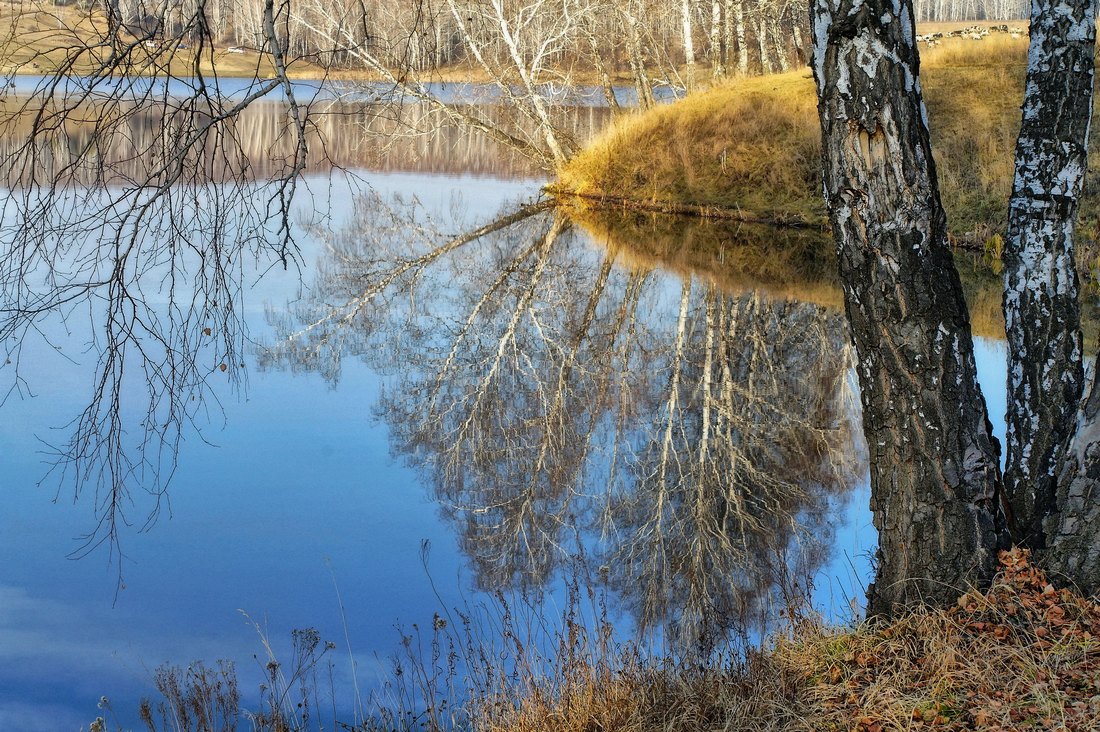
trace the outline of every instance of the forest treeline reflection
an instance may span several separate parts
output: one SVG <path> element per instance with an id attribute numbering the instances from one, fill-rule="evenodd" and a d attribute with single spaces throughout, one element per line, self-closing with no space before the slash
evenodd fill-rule
<path id="1" fill-rule="evenodd" d="M 11 187 L 40 184 L 47 170 L 60 183 L 82 186 L 120 186 L 143 180 L 156 166 L 178 154 L 185 140 L 195 134 L 196 125 L 209 124 L 220 115 L 215 105 L 203 99 L 181 99 L 170 96 L 151 102 L 102 101 L 92 97 L 80 105 L 75 113 L 44 115 L 28 97 L 0 95 L 0 158 L 16 161 L 33 158 L 34 165 L 9 165 L 3 181 Z M 521 178 L 543 175 L 537 163 L 488 136 L 474 133 L 421 102 L 361 101 L 362 93 L 356 93 L 350 102 L 339 97 L 317 100 L 309 107 L 304 170 L 317 174 L 340 169 L 455 175 L 461 174 Z M 278 101 L 253 103 L 220 123 L 229 127 L 203 144 L 187 149 L 187 175 L 179 183 L 234 183 L 278 177 L 294 166 L 299 150 L 286 105 Z M 606 125 L 612 114 L 606 107 L 564 104 L 554 107 L 554 123 L 563 135 L 582 140 Z M 533 123 L 503 104 L 459 105 L 454 106 L 458 113 L 476 109 L 480 119 L 522 141 L 539 134 Z"/>
<path id="2" fill-rule="evenodd" d="M 711 224 L 669 233 L 626 216 L 618 224 L 546 209 L 480 236 L 440 242 L 426 226 L 410 226 L 416 207 L 363 197 L 347 226 L 328 232 L 329 248 L 319 276 L 293 314 L 270 313 L 283 338 L 264 353 L 265 366 L 319 371 L 336 382 L 343 358 L 357 357 L 390 376 L 376 412 L 390 427 L 393 452 L 418 469 L 453 528 L 482 589 L 542 587 L 579 556 L 632 615 L 640 631 L 656 630 L 683 648 L 705 648 L 760 624 L 808 591 L 809 581 L 828 560 L 839 509 L 866 471 L 849 371 L 852 360 L 842 314 L 834 306 L 828 244 L 805 232 L 788 243 L 778 231 Z M 672 251 L 685 260 L 679 278 L 654 266 Z M 812 298 L 793 297 L 803 285 Z"/>

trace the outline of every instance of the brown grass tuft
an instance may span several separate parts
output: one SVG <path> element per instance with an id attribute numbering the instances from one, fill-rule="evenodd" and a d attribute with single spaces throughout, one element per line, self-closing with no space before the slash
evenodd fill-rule
<path id="1" fill-rule="evenodd" d="M 1100 720 L 1100 605 L 1068 590 L 1056 590 L 1041 571 L 1030 564 L 1027 551 L 1002 552 L 1002 571 L 990 591 L 965 593 L 951 609 L 922 609 L 891 623 L 869 623 L 849 633 L 816 627 L 795 638 L 781 641 L 775 655 L 789 668 L 802 670 L 806 696 L 818 729 L 871 731 L 912 730 L 1097 730 Z"/>
<path id="2" fill-rule="evenodd" d="M 472 728 L 484 732 L 698 732 L 709 730 L 734 730 L 748 732 L 781 732 L 814 729 L 800 709 L 798 695 L 800 681 L 796 676 L 777 666 L 771 656 L 754 652 L 742 661 L 722 666 L 702 666 L 681 662 L 665 661 L 651 665 L 640 662 L 619 669 L 613 678 L 574 679 L 581 683 L 561 685 L 558 680 L 548 680 L 545 687 L 511 705 L 503 705 L 503 712 L 476 721 Z"/>
<path id="3" fill-rule="evenodd" d="M 609 666 L 590 666 L 575 658 L 567 673 L 546 678 L 522 695 L 490 703 L 491 714 L 475 715 L 471 728 L 491 732 L 691 732 L 711 730 L 796 730 L 876 732 L 908 732 L 917 730 L 1022 732 L 1027 729 L 1084 731 L 1100 729 L 1100 605 L 1068 590 L 1056 590 L 1023 550 L 1002 553 L 1002 572 L 988 592 L 967 592 L 952 609 L 920 609 L 892 622 L 868 622 L 848 631 L 827 626 L 818 621 L 801 621 L 775 640 L 772 648 L 708 664 L 645 660 L 641 655 L 625 655 Z"/>

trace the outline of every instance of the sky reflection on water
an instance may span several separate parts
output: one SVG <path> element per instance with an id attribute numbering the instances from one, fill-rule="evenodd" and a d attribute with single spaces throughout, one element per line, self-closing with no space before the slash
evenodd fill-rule
<path id="1" fill-rule="evenodd" d="M 151 693 L 151 673 L 159 664 L 234 658 L 248 695 L 261 680 L 259 638 L 242 611 L 266 629 L 274 645 L 285 649 L 294 628 L 315 627 L 339 645 L 333 656 L 339 685 L 346 690 L 352 675 L 344 624 L 360 682 L 368 687 L 385 673 L 399 638 L 396 625 L 430 624 L 434 612 L 483 597 L 475 587 L 492 590 L 461 533 L 463 512 L 443 511 L 432 499 L 462 483 L 433 463 L 435 446 L 403 449 L 401 425 L 416 420 L 419 402 L 380 419 L 386 406 L 426 385 L 454 334 L 498 266 L 533 239 L 492 239 L 470 246 L 474 275 L 442 266 L 379 311 L 394 321 L 365 320 L 365 326 L 387 326 L 392 348 L 365 340 L 340 360 L 338 384 L 315 369 L 260 368 L 250 354 L 243 394 L 215 384 L 225 415 L 214 412 L 201 440 L 189 433 L 159 522 L 140 533 L 149 503 L 137 494 L 122 539 L 124 589 L 116 590 L 119 566 L 102 551 L 76 561 L 65 558 L 92 525 L 91 495 L 73 504 L 65 488 L 35 487 L 45 470 L 39 437 L 54 436 L 85 405 L 88 358 L 78 322 L 61 342 L 78 364 L 67 362 L 40 342 L 24 354 L 34 398 L 9 397 L 0 414 L 0 480 L 6 497 L 0 532 L 0 729 L 75 729 L 97 717 L 99 696 L 109 695 L 125 726 L 134 725 L 138 697 Z M 640 465 L 653 453 L 644 434 L 663 414 L 679 312 L 691 311 L 697 336 L 681 344 L 705 344 L 705 324 L 758 300 L 723 294 L 719 286 L 696 277 L 688 299 L 676 273 L 649 273 L 637 323 L 654 338 L 640 352 L 620 365 L 659 369 L 660 376 L 618 388 L 618 402 L 642 417 L 627 431 Z M 845 617 L 868 572 L 867 553 L 874 545 L 865 480 L 841 480 L 818 526 L 836 542 L 811 566 L 816 577 L 815 605 L 835 617 Z M 576 229 L 551 256 L 550 272 L 531 296 L 545 304 L 547 333 L 568 332 L 597 286 L 624 298 L 639 271 L 637 263 L 625 265 Z M 419 174 L 369 174 L 379 201 L 414 197 L 448 232 L 488 220 L 509 201 L 530 196 L 538 182 Z M 308 308 L 316 263 L 339 252 L 310 237 L 302 250 L 306 293 L 300 293 L 297 272 L 271 271 L 246 293 L 245 319 L 251 339 L 269 344 L 278 340 L 269 313 Z M 976 345 L 979 371 L 992 414 L 1003 414 L 1003 345 L 981 338 Z M 818 318 L 840 322 L 816 305 L 784 307 L 765 297 L 760 312 L 811 328 Z M 531 374 L 547 374 L 561 368 L 555 346 L 539 351 L 518 349 Z M 354 211 L 350 190 L 335 188 L 332 229 L 346 228 Z M 637 598 L 616 605 L 612 586 L 613 613 L 626 627 L 640 618 Z M 601 324 L 584 350 L 596 364 L 609 331 Z M 533 268 L 521 261 L 509 297 L 516 300 Z M 509 319 L 506 308 L 487 317 L 485 339 Z M 539 408 L 537 389 L 524 394 L 527 404 L 500 403 L 500 409 Z M 608 323 L 621 303 L 610 296 L 594 321 Z M 645 470 L 624 477 L 623 493 L 646 483 Z M 590 433 L 603 440 L 609 416 L 594 415 Z M 674 608 L 658 618 L 656 633 L 673 626 L 679 614 Z M 648 580 L 642 571 L 620 579 L 619 591 Z M 679 443 L 691 447 L 695 427 L 678 427 Z M 791 363 L 813 371 L 796 341 Z M 594 273 L 614 258 L 605 286 Z M 699 377 L 690 363 L 681 370 L 684 383 Z M 467 463 L 461 463 L 460 475 L 485 477 Z M 427 570 L 420 559 L 424 540 L 431 544 Z M 795 388 L 782 371 L 780 397 Z M 569 406 L 571 416 L 589 407 L 583 399 Z M 567 486 L 579 496 L 588 490 L 582 481 Z M 607 467 L 602 457 L 588 471 Z M 632 378 L 628 367 L 617 378 Z"/>

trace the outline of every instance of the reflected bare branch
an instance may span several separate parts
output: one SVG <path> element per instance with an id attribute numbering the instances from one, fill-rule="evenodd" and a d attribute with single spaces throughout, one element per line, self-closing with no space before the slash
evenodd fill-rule
<path id="1" fill-rule="evenodd" d="M 618 265 L 622 248 L 595 249 L 559 212 L 529 215 L 493 230 L 431 246 L 431 234 L 409 253 L 409 240 L 377 225 L 379 216 L 360 217 L 334 235 L 325 270 L 305 302 L 346 301 L 354 317 L 324 317 L 324 335 L 296 349 L 316 312 L 310 305 L 282 321 L 288 337 L 271 351 L 269 365 L 321 369 L 332 379 L 340 358 L 351 354 L 392 375 L 378 412 L 390 427 L 393 450 L 422 472 L 484 589 L 547 584 L 561 565 L 577 555 L 589 557 L 645 629 L 660 629 L 682 647 L 705 648 L 774 610 L 775 600 L 794 600 L 795 579 L 812 575 L 826 558 L 833 510 L 864 473 L 849 379 L 850 358 L 841 314 L 819 305 L 749 292 L 725 293 L 716 284 L 685 277 L 673 291 L 669 279 L 644 268 Z M 366 315 L 358 306 L 365 300 L 386 302 Z M 328 350 L 324 360 L 310 349 L 323 342 Z"/>
<path id="2" fill-rule="evenodd" d="M 0 155 L 7 194 L 0 206 L 0 337 L 5 356 L 6 398 L 26 396 L 34 388 L 29 378 L 45 347 L 93 365 L 87 405 L 69 426 L 69 435 L 45 447 L 53 478 L 77 497 L 91 492 L 95 506 L 95 524 L 74 553 L 79 556 L 105 543 L 119 553 L 119 530 L 126 525 L 148 526 L 161 512 L 182 440 L 218 414 L 220 384 L 239 385 L 246 336 L 240 312 L 245 274 L 256 266 L 297 266 L 292 206 L 309 153 L 311 98 L 302 98 L 286 74 L 286 50 L 275 28 L 276 7 L 268 0 L 263 50 L 275 62 L 275 78 L 254 80 L 228 93 L 218 75 L 203 71 L 202 60 L 212 53 L 213 41 L 204 4 L 147 7 L 142 24 L 127 23 L 114 4 L 53 16 L 65 41 L 49 51 L 52 74 L 21 82 L 0 99 Z M 275 128 L 292 143 L 255 166 L 237 123 L 244 111 L 275 93 L 283 101 Z M 187 80 L 177 78 L 186 49 Z M 152 500 L 137 502 L 135 492 L 147 494 Z"/>

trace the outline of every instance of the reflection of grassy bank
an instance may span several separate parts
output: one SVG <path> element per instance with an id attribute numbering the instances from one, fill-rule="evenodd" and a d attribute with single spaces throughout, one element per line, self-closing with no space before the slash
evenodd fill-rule
<path id="1" fill-rule="evenodd" d="M 725 220 L 704 221 L 694 217 L 668 216 L 645 212 L 627 212 L 597 207 L 570 205 L 566 209 L 571 220 L 583 227 L 594 240 L 615 254 L 618 262 L 645 269 L 657 268 L 714 282 L 720 289 L 731 294 L 750 289 L 760 289 L 773 296 L 812 302 L 836 309 L 842 307 L 832 242 L 819 232 L 809 229 L 781 229 L 776 227 Z"/>
<path id="2" fill-rule="evenodd" d="M 725 220 L 711 220 L 585 205 L 575 198 L 564 210 L 597 242 L 617 254 L 619 261 L 645 268 L 661 268 L 683 276 L 692 276 L 713 282 L 723 290 L 731 294 L 751 288 L 760 289 L 773 296 L 811 302 L 838 310 L 844 305 L 836 273 L 832 239 L 821 232 L 805 228 L 784 228 Z M 954 258 L 962 279 L 975 335 L 997 339 L 1005 338 L 1002 305 L 1003 281 L 998 269 L 990 266 L 987 256 L 957 250 Z M 1087 349 L 1095 349 L 1100 333 L 1100 309 L 1091 298 L 1083 298 L 1082 323 Z"/>
<path id="3" fill-rule="evenodd" d="M 733 81 L 665 107 L 623 121 L 596 140 L 561 171 L 558 190 L 662 207 L 687 204 L 736 210 L 752 218 L 824 224 L 819 171 L 820 137 L 813 80 L 808 69 L 786 74 Z M 952 231 L 983 241 L 1004 228 L 1013 169 L 1013 152 L 1020 119 L 1026 40 L 997 35 L 981 41 L 954 40 L 922 53 L 922 78 L 943 197 Z M 1082 207 L 1082 218 L 1094 223 L 1100 210 L 1100 199 L 1090 185 Z"/>

